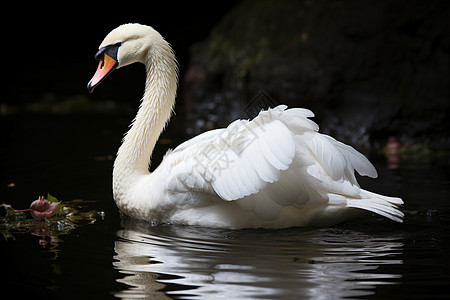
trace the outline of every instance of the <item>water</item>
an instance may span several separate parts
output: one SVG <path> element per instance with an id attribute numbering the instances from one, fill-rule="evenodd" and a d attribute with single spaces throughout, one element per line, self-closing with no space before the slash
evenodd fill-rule
<path id="1" fill-rule="evenodd" d="M 130 287 L 117 295 L 141 295 L 149 292 L 155 295 L 162 294 L 159 290 L 170 288 L 166 293 L 170 296 L 194 299 L 194 298 L 229 299 L 279 298 L 284 299 L 306 298 L 321 298 L 327 299 L 331 296 L 344 297 L 370 295 L 375 293 L 375 288 L 380 285 L 398 285 L 402 276 L 398 273 L 389 271 L 389 267 L 404 264 L 400 256 L 404 245 L 399 236 L 374 235 L 340 228 L 307 230 L 296 229 L 280 230 L 243 230 L 238 232 L 170 226 L 160 226 L 153 228 L 147 224 L 127 220 L 122 223 L 124 229 L 117 232 L 119 239 L 115 242 L 116 260 L 113 265 L 127 275 L 119 281 L 125 283 Z M 141 281 L 151 275 L 154 283 L 160 276 L 159 285 L 152 285 Z"/>
<path id="2" fill-rule="evenodd" d="M 183 299 L 281 299 L 404 298 L 448 298 L 450 294 L 447 288 L 450 279 L 449 214 L 450 216 L 448 162 L 441 159 L 405 161 L 399 169 L 389 170 L 382 158 L 375 159 L 380 178 L 376 180 L 361 178 L 361 185 L 370 190 L 394 196 L 401 196 L 405 201 L 405 224 L 397 224 L 376 215 L 352 221 L 330 228 L 297 228 L 278 230 L 242 230 L 238 231 L 167 225 L 154 225 L 120 216 L 113 202 L 111 192 L 112 158 L 132 117 L 120 115 L 73 115 L 17 114 L 1 118 L 2 132 L 6 132 L 1 149 L 1 201 L 12 204 L 17 208 L 24 208 L 39 195 L 49 192 L 63 201 L 78 199 L 88 201 L 90 209 L 104 211 L 104 218 L 98 218 L 94 224 L 81 226 L 59 237 L 60 241 L 55 244 L 39 245 L 39 236 L 28 233 L 14 233 L 14 239 L 0 239 L 3 279 L 0 285 L 6 298 L 24 296 L 49 299 L 102 299 L 106 298 Z M 175 116 L 154 158 L 159 160 L 168 147 L 184 139 L 175 123 L 179 120 Z"/>

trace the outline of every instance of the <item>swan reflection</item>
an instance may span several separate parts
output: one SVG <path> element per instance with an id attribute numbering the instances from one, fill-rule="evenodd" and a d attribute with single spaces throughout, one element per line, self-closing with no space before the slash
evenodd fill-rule
<path id="1" fill-rule="evenodd" d="M 397 283 L 401 275 L 391 273 L 388 266 L 402 264 L 401 256 L 403 245 L 399 237 L 368 234 L 340 228 L 325 229 L 247 230 L 236 231 L 217 229 L 163 225 L 153 226 L 149 223 L 124 218 L 122 222 L 123 229 L 118 231 L 115 247 L 114 267 L 124 276 L 117 280 L 125 285 L 125 290 L 115 294 L 118 298 L 141 297 L 156 299 L 169 299 L 173 297 L 189 298 L 238 299 L 265 297 L 291 299 L 300 297 L 322 299 L 362 296 L 375 293 L 376 286 Z"/>

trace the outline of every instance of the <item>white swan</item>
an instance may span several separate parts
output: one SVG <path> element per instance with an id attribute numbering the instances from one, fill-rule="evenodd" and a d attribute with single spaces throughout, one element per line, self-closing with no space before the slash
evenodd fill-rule
<path id="1" fill-rule="evenodd" d="M 399 198 L 387 197 L 361 189 L 356 180 L 354 172 L 371 177 L 378 177 L 375 168 L 364 156 L 351 147 L 337 141 L 329 136 L 318 133 L 318 126 L 308 118 L 314 116 L 310 110 L 296 108 L 288 109 L 283 105 L 262 112 L 252 120 L 237 120 L 224 129 L 211 130 L 185 142 L 166 154 L 163 160 L 153 173 L 149 172 L 150 157 L 161 132 L 169 119 L 175 102 L 177 83 L 177 63 L 172 49 L 159 33 L 149 26 L 137 24 L 125 24 L 111 31 L 102 42 L 95 58 L 100 61 L 97 71 L 87 86 L 90 92 L 113 70 L 135 62 L 142 62 L 146 67 L 145 92 L 137 115 L 118 152 L 113 171 L 113 194 L 118 208 L 125 214 L 134 218 L 157 222 L 229 228 L 281 228 L 297 226 L 326 226 L 338 223 L 364 210 L 371 211 L 401 223 L 404 215 L 397 207 L 404 202 Z"/>

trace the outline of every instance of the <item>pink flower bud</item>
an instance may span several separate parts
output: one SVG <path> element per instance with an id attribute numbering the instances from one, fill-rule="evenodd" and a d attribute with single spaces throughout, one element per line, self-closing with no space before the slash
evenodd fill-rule
<path id="1" fill-rule="evenodd" d="M 60 209 L 59 202 L 50 202 L 45 199 L 44 196 L 39 196 L 39 199 L 34 201 L 31 205 L 30 208 L 30 212 L 33 218 L 40 220 L 42 219 L 49 218 L 55 215 L 59 210 Z"/>

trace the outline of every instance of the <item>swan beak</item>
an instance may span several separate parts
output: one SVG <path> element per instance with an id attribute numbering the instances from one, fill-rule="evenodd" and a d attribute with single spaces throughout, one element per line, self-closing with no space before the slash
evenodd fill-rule
<path id="1" fill-rule="evenodd" d="M 107 55 L 109 54 L 104 53 L 102 59 L 100 59 L 98 67 L 96 72 L 88 84 L 87 87 L 89 93 L 92 93 L 95 87 L 108 75 L 115 69 L 117 65 L 117 61 L 109 56 Z"/>

